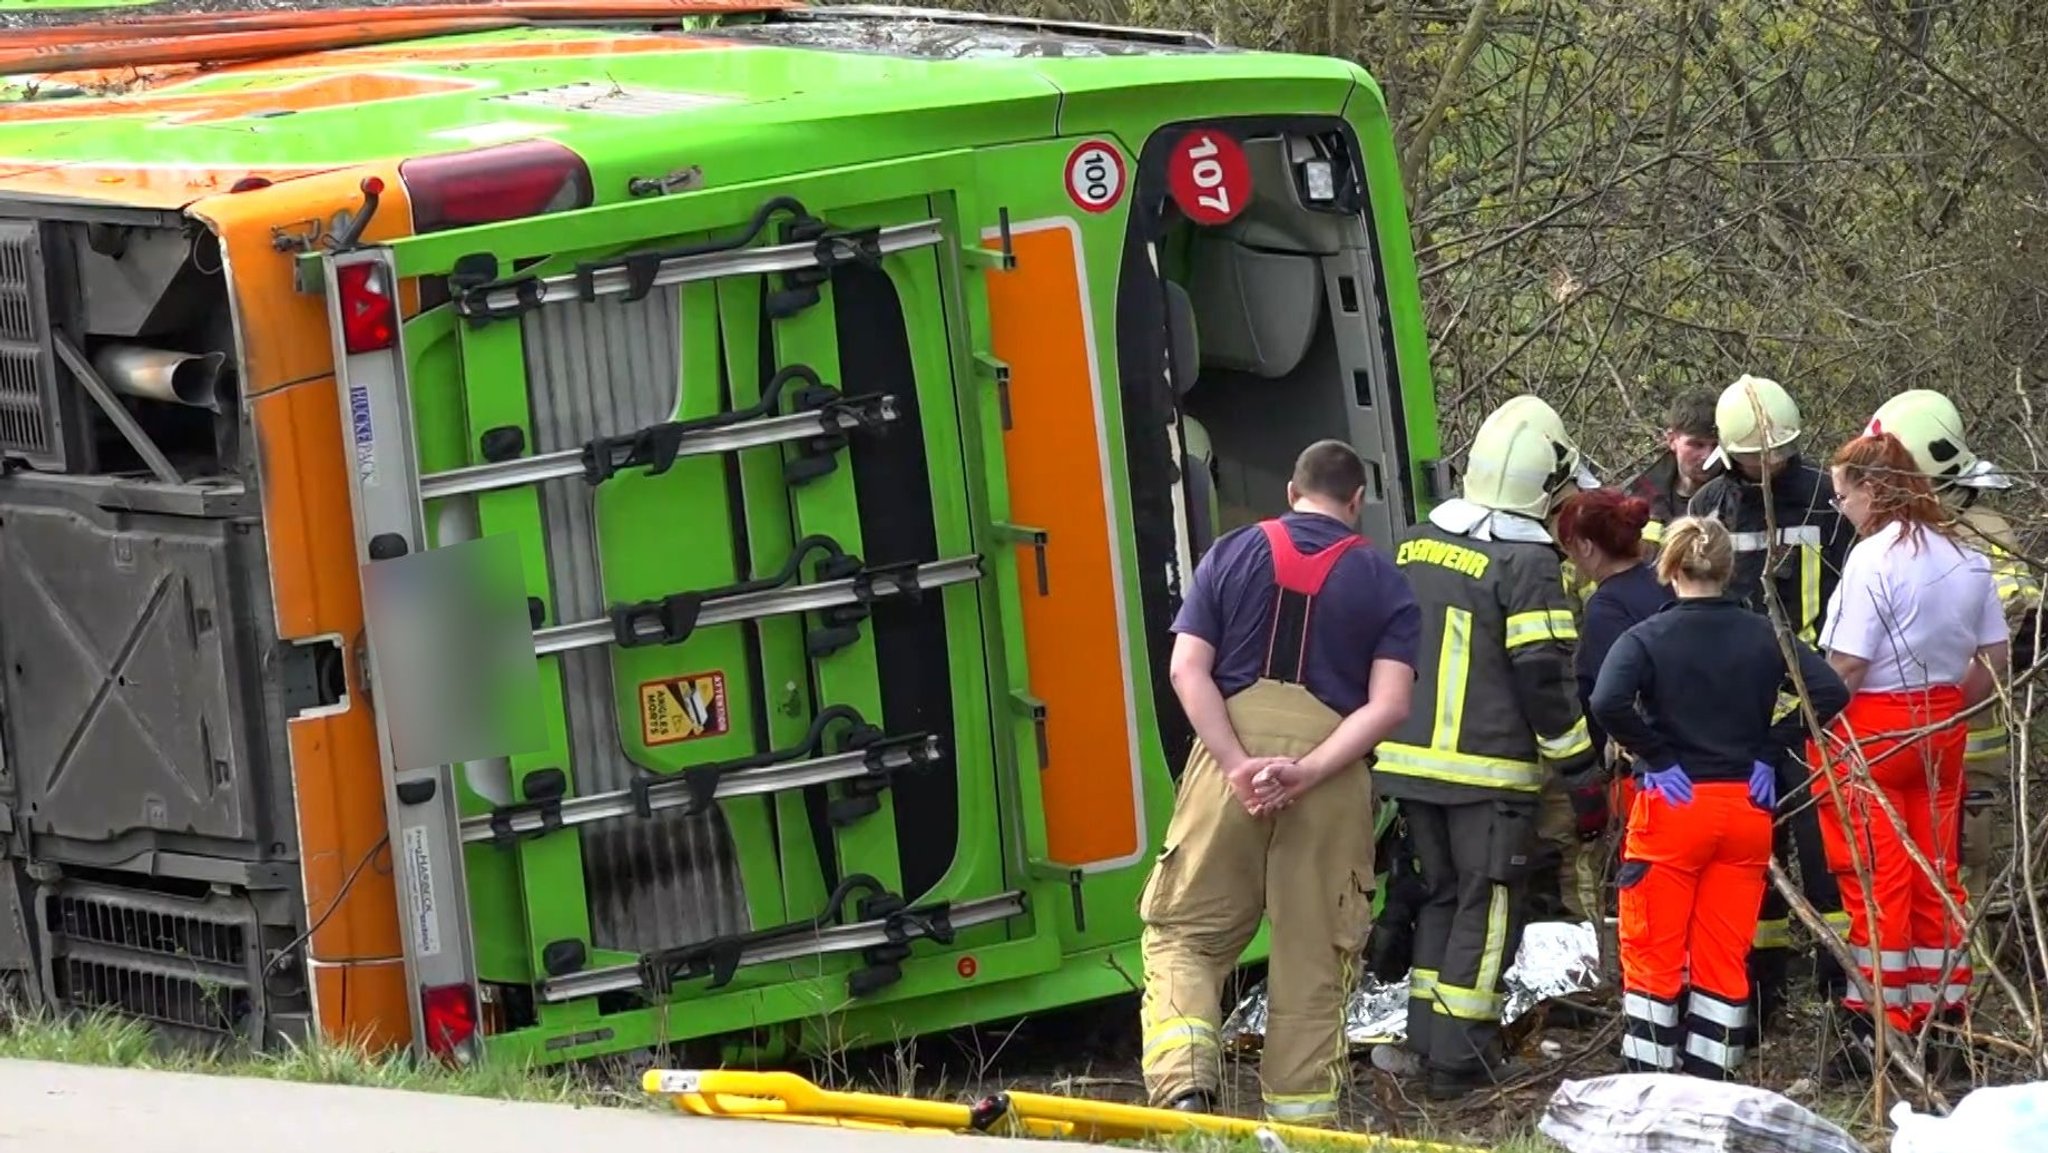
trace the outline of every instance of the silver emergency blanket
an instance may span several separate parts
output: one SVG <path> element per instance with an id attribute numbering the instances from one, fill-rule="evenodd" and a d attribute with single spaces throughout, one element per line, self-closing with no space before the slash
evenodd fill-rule
<path id="1" fill-rule="evenodd" d="M 1510 1023 L 1548 999 L 1595 990 L 1600 985 L 1599 934 L 1591 923 L 1540 922 L 1529 925 L 1506 979 L 1508 998 L 1503 1019 Z M 1404 1039 L 1410 985 L 1406 978 L 1390 983 L 1367 976 L 1361 981 L 1347 1010 L 1346 1038 L 1354 1047 L 1398 1043 Z M 1266 985 L 1262 982 L 1235 1008 L 1223 1026 L 1224 1044 L 1242 1049 L 1257 1048 L 1263 1038 L 1267 1014 Z"/>
<path id="2" fill-rule="evenodd" d="M 1839 1127 L 1780 1094 L 1765 1089 L 1674 1074 L 1623 1074 L 1582 1080 L 1567 1080 L 1555 1091 L 1538 1126 L 1541 1133 L 1571 1153 L 1866 1153 L 1865 1148 Z"/>

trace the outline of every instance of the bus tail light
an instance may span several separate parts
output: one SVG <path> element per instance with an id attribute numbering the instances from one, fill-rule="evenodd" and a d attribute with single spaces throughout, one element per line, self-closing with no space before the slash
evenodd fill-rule
<path id="1" fill-rule="evenodd" d="M 345 348 L 351 355 L 385 350 L 392 346 L 396 336 L 397 308 L 395 295 L 378 265 L 366 262 L 341 266 L 336 271 Z"/>
<path id="2" fill-rule="evenodd" d="M 427 233 L 589 207 L 593 198 L 592 180 L 587 164 L 573 150 L 549 140 L 530 140 L 405 160 L 398 167 L 411 203 L 415 232 Z"/>
<path id="3" fill-rule="evenodd" d="M 422 1020 L 427 1048 L 438 1058 L 466 1063 L 473 1058 L 478 1029 L 477 1005 L 473 992 L 468 985 L 446 985 L 426 988 L 421 993 Z"/>

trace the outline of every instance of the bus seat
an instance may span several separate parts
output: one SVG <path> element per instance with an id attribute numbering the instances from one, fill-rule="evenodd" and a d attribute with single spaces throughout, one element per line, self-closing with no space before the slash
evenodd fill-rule
<path id="1" fill-rule="evenodd" d="M 1213 443 L 1205 427 L 1192 416 L 1182 416 L 1182 427 L 1186 449 L 1183 472 L 1186 479 L 1186 501 L 1191 555 L 1198 558 L 1206 552 L 1220 532 L 1221 511 L 1216 481 Z"/>
<path id="2" fill-rule="evenodd" d="M 1273 380 L 1292 372 L 1307 355 L 1321 319 L 1324 286 L 1321 268 L 1312 255 L 1258 251 L 1221 236 L 1198 234 L 1191 247 L 1190 285 L 1204 365 L 1247 373 Z"/>
<path id="3" fill-rule="evenodd" d="M 1165 296 L 1165 311 L 1170 360 L 1169 369 L 1176 398 L 1185 398 L 1199 377 L 1201 364 L 1201 351 L 1194 306 L 1186 288 L 1171 280 L 1162 280 Z"/>

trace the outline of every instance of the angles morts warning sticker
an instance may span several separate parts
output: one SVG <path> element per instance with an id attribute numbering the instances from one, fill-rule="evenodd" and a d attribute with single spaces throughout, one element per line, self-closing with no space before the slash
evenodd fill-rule
<path id="1" fill-rule="evenodd" d="M 1065 184 L 1067 193 L 1077 206 L 1091 213 L 1106 212 L 1117 203 L 1124 189 L 1126 170 L 1122 155 L 1114 144 L 1101 140 L 1090 140 L 1082 143 L 1071 152 L 1065 164 Z"/>
<path id="2" fill-rule="evenodd" d="M 722 735 L 730 730 L 727 688 L 724 672 L 713 671 L 643 682 L 639 686 L 643 742 L 651 747 Z"/>

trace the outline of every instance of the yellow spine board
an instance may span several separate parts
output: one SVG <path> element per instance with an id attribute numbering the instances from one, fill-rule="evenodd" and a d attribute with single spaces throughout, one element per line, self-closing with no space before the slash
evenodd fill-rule
<path id="1" fill-rule="evenodd" d="M 1382 1153 L 1482 1153 L 1472 1147 L 1024 1092 L 1003 1093 L 992 1099 L 1000 1108 L 986 1108 L 939 1101 L 823 1089 L 794 1073 L 715 1070 L 654 1070 L 643 1074 L 643 1091 L 668 1099 L 679 1110 L 696 1115 L 846 1125 L 850 1127 L 939 1130 L 1084 1141 L 1134 1140 L 1178 1133 L 1200 1133 L 1252 1137 L 1262 1128 L 1290 1143 Z"/>

